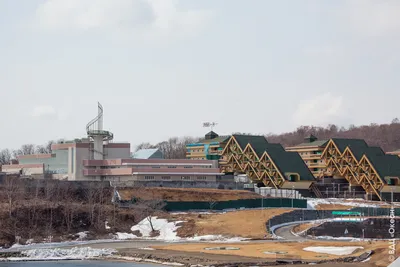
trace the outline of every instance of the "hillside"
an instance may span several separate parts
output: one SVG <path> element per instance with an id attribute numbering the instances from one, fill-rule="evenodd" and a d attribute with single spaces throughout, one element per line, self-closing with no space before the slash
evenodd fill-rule
<path id="1" fill-rule="evenodd" d="M 326 127 L 303 126 L 292 132 L 280 134 L 279 135 L 273 134 L 267 135 L 268 141 L 274 143 L 280 143 L 284 146 L 292 146 L 303 142 L 304 137 L 308 136 L 311 134 L 315 135 L 320 140 L 332 138 L 350 138 L 363 139 L 371 146 L 379 146 L 386 152 L 400 149 L 400 124 L 396 118 L 391 124 L 374 124 L 362 126 L 351 126 L 348 128 L 341 127 L 334 125 L 330 125 Z"/>

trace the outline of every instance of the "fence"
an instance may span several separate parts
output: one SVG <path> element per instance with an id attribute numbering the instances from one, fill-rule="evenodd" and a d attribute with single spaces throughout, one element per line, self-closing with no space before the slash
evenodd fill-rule
<path id="1" fill-rule="evenodd" d="M 266 226 L 269 233 L 270 232 L 270 228 L 281 224 L 299 221 L 305 221 L 326 219 L 333 218 L 339 218 L 343 217 L 342 215 L 331 213 L 338 210 L 302 210 L 296 210 L 276 216 L 272 218 L 268 221 Z M 357 212 L 361 212 L 362 216 L 389 216 L 390 212 L 390 208 L 353 208 L 349 211 Z M 394 209 L 396 216 L 400 216 L 400 208 Z"/>
<path id="2" fill-rule="evenodd" d="M 269 197 L 273 197 L 288 198 L 302 199 L 302 195 L 296 190 L 280 189 L 271 188 L 267 187 L 257 187 L 253 189 L 255 189 L 255 193 L 257 193 L 263 196 Z"/>
<path id="3" fill-rule="evenodd" d="M 165 202 L 166 206 L 163 208 L 167 211 L 179 211 L 202 210 L 220 210 L 239 209 L 243 208 L 250 209 L 248 208 L 275 207 L 280 207 L 307 208 L 307 200 L 303 199 L 296 199 L 274 198 L 269 199 L 248 199 L 225 201 L 199 201 L 185 202 L 181 201 L 177 202 Z M 128 207 L 134 204 L 132 202 L 121 202 L 119 207 Z"/>

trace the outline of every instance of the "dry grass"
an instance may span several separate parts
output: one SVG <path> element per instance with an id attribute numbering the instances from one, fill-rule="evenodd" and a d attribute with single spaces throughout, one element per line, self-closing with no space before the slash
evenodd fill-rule
<path id="1" fill-rule="evenodd" d="M 318 210 L 348 210 L 352 208 L 352 206 L 343 205 L 339 204 L 320 204 L 315 207 Z"/>
<path id="2" fill-rule="evenodd" d="M 196 235 L 222 235 L 232 237 L 241 237 L 257 239 L 261 239 L 269 235 L 266 230 L 266 223 L 271 217 L 291 211 L 291 209 L 265 209 L 263 210 L 250 210 L 236 211 L 224 213 L 206 214 L 170 214 L 167 219 L 185 221 L 179 229 L 178 227 L 178 235 L 182 237 L 188 237 Z"/>
<path id="3" fill-rule="evenodd" d="M 193 188 L 127 188 L 123 189 L 118 189 L 120 195 L 123 200 L 131 200 L 133 197 L 145 199 L 161 199 L 169 201 L 223 201 L 245 199 L 254 199 L 261 198 L 261 196 L 253 192 L 248 191 L 244 190 L 232 190 Z"/>
<path id="4" fill-rule="evenodd" d="M 286 243 L 278 242 L 243 244 L 203 244 L 190 244 L 178 245 L 156 246 L 153 248 L 177 251 L 198 252 L 217 254 L 233 255 L 250 257 L 267 258 L 273 259 L 277 258 L 288 258 L 308 260 L 324 260 L 340 258 L 344 256 L 339 256 L 312 252 L 304 251 L 303 248 L 311 246 L 333 246 L 337 247 L 350 246 L 359 246 L 365 249 L 355 251 L 351 256 L 357 256 L 368 250 L 374 250 L 375 254 L 371 258 L 370 262 L 375 264 L 377 266 L 386 266 L 389 264 L 387 250 L 388 250 L 388 246 L 387 242 L 382 241 L 370 242 L 340 242 L 308 241 L 303 243 L 295 242 Z M 241 250 L 205 250 L 205 248 L 214 247 L 218 247 L 220 246 L 231 246 L 239 248 Z M 265 254 L 266 250 L 271 252 L 275 251 L 286 252 L 286 254 L 277 255 L 273 254 Z M 400 252 L 400 248 L 398 248 L 398 252 Z"/>

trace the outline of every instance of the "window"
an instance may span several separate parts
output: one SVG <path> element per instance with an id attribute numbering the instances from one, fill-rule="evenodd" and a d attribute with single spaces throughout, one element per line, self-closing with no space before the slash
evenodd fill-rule
<path id="1" fill-rule="evenodd" d="M 184 168 L 193 168 L 193 166 L 184 166 Z"/>
<path id="2" fill-rule="evenodd" d="M 173 165 L 172 166 L 168 166 L 168 168 L 177 168 L 177 166 Z"/>
<path id="3" fill-rule="evenodd" d="M 190 180 L 190 176 L 182 176 L 181 179 L 184 180 Z"/>
<path id="4" fill-rule="evenodd" d="M 161 179 L 164 180 L 169 180 L 172 178 L 169 176 L 162 176 Z"/>
<path id="5" fill-rule="evenodd" d="M 160 168 L 160 166 L 152 166 L 152 168 Z"/>
<path id="6" fill-rule="evenodd" d="M 154 180 L 154 176 L 145 176 L 145 180 Z"/>
<path id="7" fill-rule="evenodd" d="M 198 175 L 197 180 L 205 180 L 208 178 L 205 176 L 199 176 Z"/>

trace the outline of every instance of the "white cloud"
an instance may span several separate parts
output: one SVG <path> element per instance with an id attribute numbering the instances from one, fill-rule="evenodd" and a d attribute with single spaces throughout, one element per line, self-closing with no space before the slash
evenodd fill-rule
<path id="1" fill-rule="evenodd" d="M 400 29 L 400 1 L 396 0 L 387 0 L 383 1 L 371 0 L 354 0 L 352 1 L 345 1 L 346 5 L 345 11 L 346 21 L 350 22 L 350 26 L 362 34 L 375 36 L 393 33 L 398 33 Z"/>
<path id="2" fill-rule="evenodd" d="M 36 106 L 32 109 L 31 116 L 35 118 L 55 118 L 58 120 L 64 120 L 68 119 L 69 115 L 67 111 L 65 110 L 58 110 L 53 107 L 54 106 L 46 105 L 39 105 L 41 106 Z"/>
<path id="3" fill-rule="evenodd" d="M 114 33 L 117 32 L 132 33 L 133 30 L 147 34 L 160 34 L 183 33 L 190 33 L 199 29 L 207 22 L 211 14 L 208 10 L 185 10 L 178 7 L 178 0 L 67 0 L 48 0 L 36 9 L 35 24 L 42 29 L 53 30 L 108 30 Z"/>
<path id="4" fill-rule="evenodd" d="M 300 102 L 293 117 L 293 120 L 296 126 L 306 125 L 325 126 L 326 124 L 335 123 L 337 119 L 343 115 L 343 98 L 340 96 L 335 96 L 330 93 L 326 93 L 301 102 Z"/>
<path id="5" fill-rule="evenodd" d="M 37 117 L 52 116 L 57 114 L 56 109 L 55 111 L 54 107 L 46 105 L 41 105 L 43 106 L 35 106 L 32 111 L 31 116 L 33 117 Z"/>

